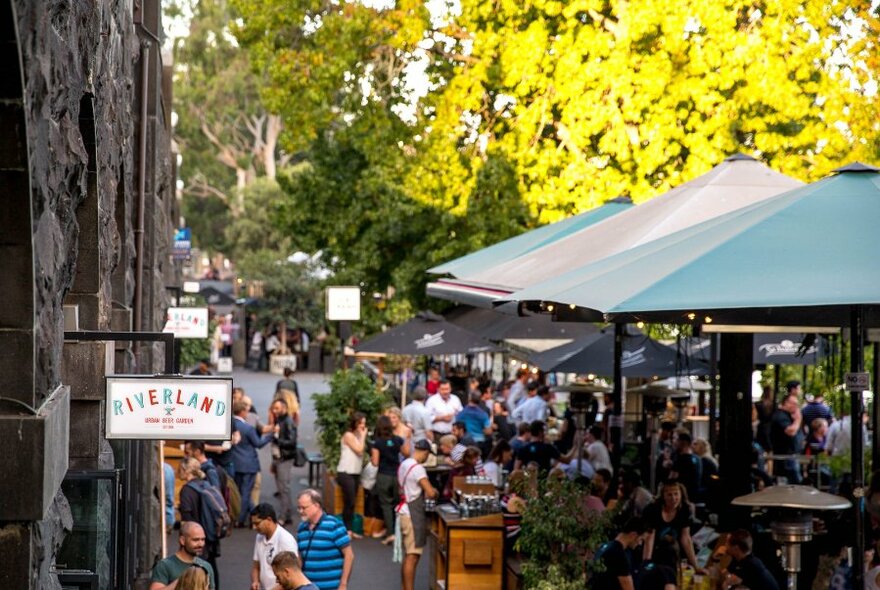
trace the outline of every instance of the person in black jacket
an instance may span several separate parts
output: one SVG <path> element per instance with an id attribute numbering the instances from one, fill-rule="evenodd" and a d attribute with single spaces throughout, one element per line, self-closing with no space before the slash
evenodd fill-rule
<path id="1" fill-rule="evenodd" d="M 752 554 L 752 538 L 749 532 L 743 529 L 739 529 L 730 534 L 727 541 L 726 549 L 732 560 L 727 570 L 727 574 L 722 584 L 722 589 L 725 590 L 742 585 L 752 590 L 779 590 L 780 586 L 777 581 L 762 562 Z"/>
<path id="2" fill-rule="evenodd" d="M 201 525 L 204 530 L 208 530 L 208 525 L 202 521 L 201 500 L 199 492 L 190 485 L 184 485 L 179 492 L 179 508 L 181 523 L 195 522 Z M 177 477 L 187 483 L 194 480 L 206 480 L 206 475 L 195 457 L 185 457 L 178 465 Z M 220 539 L 206 539 L 203 553 L 204 559 L 213 567 L 215 590 L 220 590 L 220 581 L 219 570 L 215 559 L 220 555 Z"/>
<path id="3" fill-rule="evenodd" d="M 288 412 L 287 403 L 282 399 L 277 399 L 272 404 L 271 409 L 277 429 L 273 446 L 273 463 L 276 480 L 276 485 L 280 495 L 280 509 L 278 522 L 282 525 L 292 519 L 292 505 L 290 496 L 292 480 L 292 471 L 294 467 L 297 447 L 297 428 Z"/>

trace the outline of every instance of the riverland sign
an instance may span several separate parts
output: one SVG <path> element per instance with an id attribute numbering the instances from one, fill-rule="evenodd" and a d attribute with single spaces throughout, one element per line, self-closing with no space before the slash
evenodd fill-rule
<path id="1" fill-rule="evenodd" d="M 172 376 L 117 375 L 106 377 L 106 439 L 152 440 L 163 439 L 186 440 L 227 440 L 231 439 L 232 415 L 232 378 Z"/>

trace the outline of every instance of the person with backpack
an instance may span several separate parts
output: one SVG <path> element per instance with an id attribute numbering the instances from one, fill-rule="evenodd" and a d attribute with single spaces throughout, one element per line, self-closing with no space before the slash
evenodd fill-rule
<path id="1" fill-rule="evenodd" d="M 205 472 L 207 481 L 219 489 L 224 499 L 231 518 L 235 522 L 241 512 L 241 498 L 237 486 L 225 468 L 221 466 L 207 455 L 206 449 L 208 445 L 202 441 L 186 441 L 183 454 L 187 457 L 194 457 L 199 461 L 201 470 Z"/>
<path id="2" fill-rule="evenodd" d="M 274 417 L 277 428 L 272 450 L 273 464 L 276 481 L 276 486 L 280 495 L 280 511 L 279 524 L 292 521 L 293 510 L 290 493 L 293 480 L 292 471 L 295 465 L 297 450 L 297 428 L 288 412 L 287 403 L 282 399 L 276 399 L 271 405 L 271 412 Z"/>
<path id="3" fill-rule="evenodd" d="M 178 469 L 178 477 L 186 483 L 181 489 L 179 508 L 182 524 L 189 522 L 196 522 L 204 529 L 205 535 L 204 557 L 212 567 L 215 574 L 214 584 L 215 590 L 219 590 L 219 571 L 217 567 L 216 558 L 220 556 L 220 540 L 229 534 L 232 523 L 224 499 L 219 490 L 208 482 L 197 459 L 190 457 L 182 459 Z"/>

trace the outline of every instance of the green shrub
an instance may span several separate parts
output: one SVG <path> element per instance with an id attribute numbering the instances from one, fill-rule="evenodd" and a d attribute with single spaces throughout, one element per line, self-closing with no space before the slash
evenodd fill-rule
<path id="1" fill-rule="evenodd" d="M 324 463 L 329 471 L 334 472 L 340 456 L 340 441 L 346 429 L 351 415 L 356 411 L 362 412 L 367 418 L 367 426 L 371 427 L 389 400 L 386 395 L 378 391 L 373 383 L 362 371 L 358 365 L 352 369 L 338 370 L 330 380 L 330 393 L 317 394 L 313 396 L 317 418 L 316 423 L 319 447 L 324 457 Z"/>
<path id="2" fill-rule="evenodd" d="M 528 499 L 522 515 L 521 532 L 516 544 L 516 549 L 524 553 L 526 558 L 523 568 L 524 587 L 528 590 L 562 589 L 569 590 L 585 589 L 587 575 L 595 565 L 591 556 L 607 538 L 610 527 L 610 514 L 584 510 L 584 498 L 589 494 L 588 490 L 568 480 L 550 477 L 539 483 L 535 497 Z"/>

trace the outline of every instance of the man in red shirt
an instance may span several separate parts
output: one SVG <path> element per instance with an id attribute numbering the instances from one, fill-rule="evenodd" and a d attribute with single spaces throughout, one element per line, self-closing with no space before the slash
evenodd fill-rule
<path id="1" fill-rule="evenodd" d="M 431 368 L 429 371 L 429 376 L 425 388 L 427 392 L 428 396 L 430 396 L 437 393 L 439 388 L 440 382 L 441 381 L 439 371 L 435 368 Z"/>

